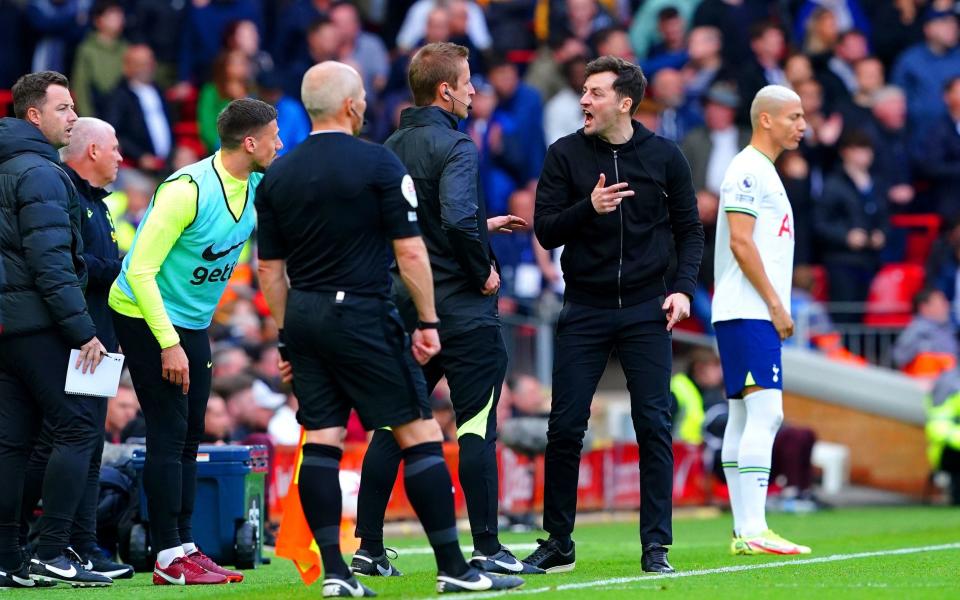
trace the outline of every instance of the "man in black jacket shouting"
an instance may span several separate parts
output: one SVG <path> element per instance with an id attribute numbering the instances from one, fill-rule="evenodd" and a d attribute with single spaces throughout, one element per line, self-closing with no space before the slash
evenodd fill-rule
<path id="1" fill-rule="evenodd" d="M 45 474 L 42 495 L 44 513 L 38 523 L 37 556 L 28 565 L 31 577 L 86 586 L 111 585 L 110 578 L 86 571 L 74 553 L 67 551 L 72 520 L 86 484 L 91 458 L 103 436 L 102 414 L 97 411 L 98 399 L 86 396 L 68 396 L 64 390 L 71 347 L 80 349 L 79 365 L 87 372 L 101 361 L 106 350 L 97 338 L 95 325 L 88 312 L 83 292 L 87 282 L 80 229 L 81 215 L 77 191 L 60 165 L 56 149 L 67 144 L 76 118 L 66 76 L 48 71 L 22 76 L 13 88 L 15 118 L 0 119 L 0 245 L 7 279 L 1 294 L 6 325 L 0 338 L 0 450 L 0 586 L 32 586 L 18 540 L 19 518 L 25 463 L 42 417 L 50 421 L 54 443 Z"/>
<path id="2" fill-rule="evenodd" d="M 509 216 L 487 220 L 483 204 L 478 201 L 478 151 L 471 138 L 457 130 L 458 119 L 466 118 L 474 91 L 470 78 L 467 48 L 450 43 L 436 43 L 423 46 L 410 61 L 409 82 L 416 106 L 403 111 L 399 129 L 384 144 L 400 157 L 410 176 L 403 184 L 415 187 L 406 196 L 415 209 L 431 263 L 439 323 L 428 325 L 439 329 L 442 349 L 423 367 L 429 391 L 446 375 L 455 412 L 460 451 L 459 474 L 466 500 L 474 543 L 471 565 L 491 572 L 511 574 L 543 572 L 523 564 L 499 543 L 498 530 L 498 480 L 496 454 L 496 408 L 506 371 L 507 355 L 500 331 L 497 298 L 500 282 L 496 261 L 488 242 L 488 231 L 526 225 L 524 220 Z M 390 431 L 377 430 L 364 458 L 358 504 L 357 534 L 362 543 L 351 564 L 355 572 L 366 575 L 396 575 L 400 573 L 388 563 L 382 541 L 383 519 L 401 457 L 400 449 Z M 410 296 L 398 281 L 395 287 L 401 314 L 412 314 Z M 414 329 L 412 319 L 406 317 L 408 329 Z"/>
<path id="3" fill-rule="evenodd" d="M 646 81 L 640 67 L 618 58 L 604 55 L 588 64 L 582 98 L 584 128 L 555 142 L 548 151 L 537 189 L 534 229 L 539 241 L 546 250 L 564 246 L 561 261 L 566 284 L 564 308 L 559 315 L 545 469 L 544 528 L 550 535 L 524 562 L 551 572 L 570 571 L 575 565 L 573 534 L 580 454 L 593 396 L 612 350 L 616 350 L 626 376 L 631 399 L 633 420 L 640 449 L 642 566 L 645 571 L 666 573 L 674 571 L 666 560 L 667 546 L 672 543 L 671 513 L 673 465 L 669 389 L 671 361 L 671 329 L 689 314 L 704 243 L 689 166 L 677 146 L 631 120 L 643 96 Z M 664 280 L 674 245 L 677 257 L 677 274 L 668 293 Z"/>

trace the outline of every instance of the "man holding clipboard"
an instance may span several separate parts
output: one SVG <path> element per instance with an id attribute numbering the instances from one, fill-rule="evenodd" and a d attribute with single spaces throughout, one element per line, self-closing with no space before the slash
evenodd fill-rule
<path id="1" fill-rule="evenodd" d="M 153 579 L 155 585 L 213 584 L 242 581 L 243 574 L 221 568 L 199 550 L 193 540 L 191 523 L 196 492 L 196 460 L 210 390 L 212 361 L 207 329 L 243 247 L 253 231 L 255 220 L 253 198 L 263 174 L 281 148 L 276 109 L 258 100 L 242 99 L 231 102 L 216 119 L 222 149 L 212 156 L 177 171 L 157 188 L 108 298 L 118 336 L 146 422 L 146 455 L 144 485 L 148 499 L 151 545 L 159 551 Z"/>

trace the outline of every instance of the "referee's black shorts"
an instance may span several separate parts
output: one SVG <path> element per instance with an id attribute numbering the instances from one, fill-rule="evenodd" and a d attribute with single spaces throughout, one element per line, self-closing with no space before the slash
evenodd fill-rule
<path id="1" fill-rule="evenodd" d="M 388 300 L 342 292 L 321 293 L 290 289 L 286 308 L 284 330 L 294 376 L 293 387 L 299 402 L 298 420 L 308 431 L 346 425 L 351 408 L 355 408 L 365 428 L 369 430 L 400 425 L 432 416 L 422 370 L 412 356 L 409 336 L 405 332 L 395 305 Z"/>

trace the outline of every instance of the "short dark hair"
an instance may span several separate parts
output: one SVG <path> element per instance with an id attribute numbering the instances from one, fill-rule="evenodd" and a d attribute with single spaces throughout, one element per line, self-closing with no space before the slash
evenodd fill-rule
<path id="1" fill-rule="evenodd" d="M 103 14 L 112 9 L 123 9 L 123 4 L 118 0 L 97 0 L 93 5 L 90 14 L 91 19 L 94 20 L 102 16 Z"/>
<path id="2" fill-rule="evenodd" d="M 59 85 L 69 89 L 69 83 L 66 76 L 56 71 L 42 71 L 21 76 L 13 86 L 12 91 L 15 118 L 25 119 L 27 110 L 32 107 L 40 109 L 45 104 L 47 88 L 53 85 Z"/>
<path id="3" fill-rule="evenodd" d="M 243 98 L 230 102 L 220 113 L 217 118 L 217 128 L 222 147 L 226 149 L 234 149 L 239 147 L 245 138 L 277 118 L 277 112 L 274 107 L 262 101 L 250 98 Z"/>
<path id="4" fill-rule="evenodd" d="M 868 147 L 872 149 L 874 146 L 873 140 L 867 132 L 861 129 L 854 129 L 843 133 L 838 142 L 838 148 L 841 150 L 848 148 L 861 148 Z"/>
<path id="5" fill-rule="evenodd" d="M 950 92 L 955 85 L 960 84 L 960 75 L 949 77 L 944 84 L 943 89 L 943 93 L 946 94 Z"/>
<path id="6" fill-rule="evenodd" d="M 658 22 L 662 22 L 668 20 L 680 17 L 681 16 L 678 9 L 673 6 L 669 6 L 662 9 L 658 12 L 657 17 Z"/>
<path id="7" fill-rule="evenodd" d="M 426 106 L 432 104 L 435 98 L 437 86 L 442 82 L 446 82 L 455 88 L 460 72 L 461 62 L 469 59 L 469 51 L 466 47 L 449 42 L 438 42 L 425 45 L 416 52 L 410 62 L 408 74 L 408 82 L 416 106 Z"/>
<path id="8" fill-rule="evenodd" d="M 610 72 L 617 75 L 612 87 L 620 99 L 628 97 L 632 100 L 631 115 L 635 113 L 643 98 L 647 85 L 647 79 L 640 67 L 621 58 L 607 55 L 600 57 L 589 62 L 586 67 L 585 74 L 586 78 L 599 73 Z"/>
<path id="9" fill-rule="evenodd" d="M 912 304 L 913 306 L 913 312 L 918 313 L 921 307 L 922 307 L 928 303 L 933 295 L 940 291 L 936 288 L 932 287 L 923 287 L 913 298 Z"/>
<path id="10" fill-rule="evenodd" d="M 765 20 L 753 24 L 749 30 L 749 36 L 750 42 L 756 41 L 764 36 L 769 30 L 776 30 L 782 33 L 784 31 L 774 22 L 769 20 Z"/>

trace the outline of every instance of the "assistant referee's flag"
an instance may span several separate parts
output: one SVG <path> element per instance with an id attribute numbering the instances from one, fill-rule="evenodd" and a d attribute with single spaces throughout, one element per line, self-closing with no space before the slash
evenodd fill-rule
<path id="1" fill-rule="evenodd" d="M 301 428 L 300 440 L 297 450 L 294 473 L 283 504 L 283 514 L 275 548 L 277 556 L 292 560 L 304 583 L 310 585 L 323 576 L 322 564 L 317 543 L 306 519 L 300 500 L 298 480 L 303 458 L 303 447 L 307 433 Z"/>

